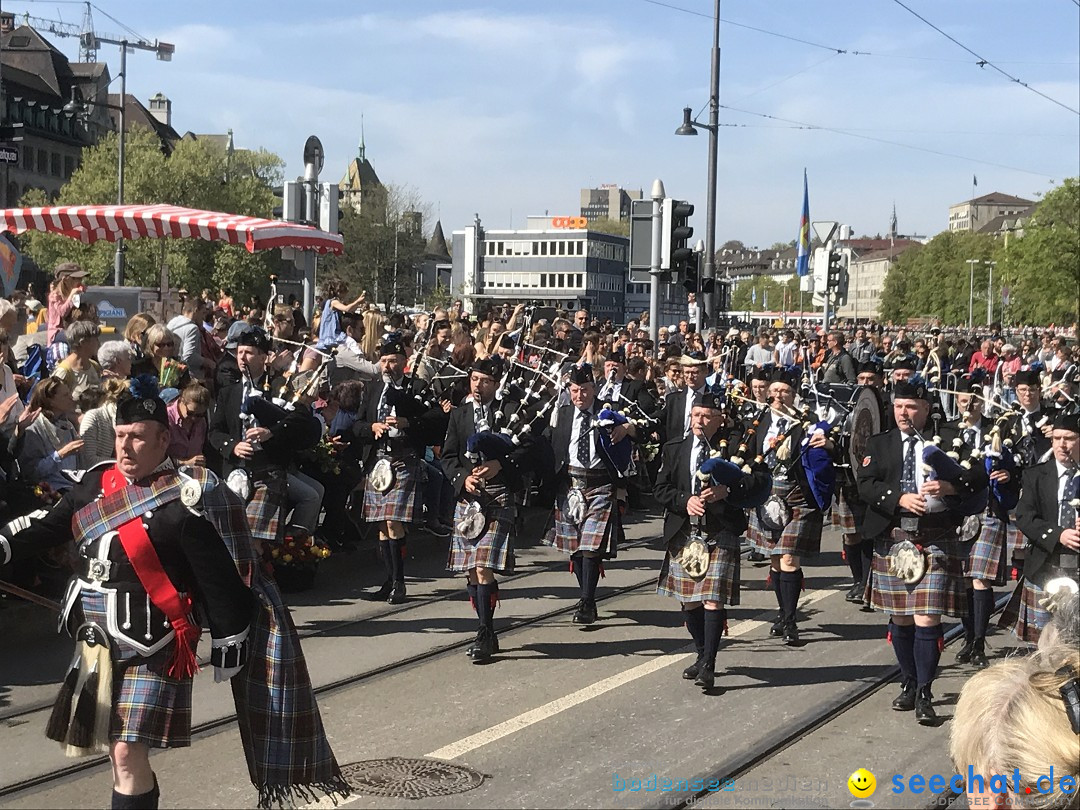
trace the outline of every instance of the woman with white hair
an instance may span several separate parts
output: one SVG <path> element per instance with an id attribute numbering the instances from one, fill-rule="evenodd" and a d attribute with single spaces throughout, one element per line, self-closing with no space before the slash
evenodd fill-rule
<path id="1" fill-rule="evenodd" d="M 113 378 L 128 379 L 131 375 L 133 352 L 129 344 L 123 340 L 110 340 L 100 345 L 97 358 L 102 371 L 103 381 Z"/>
<path id="2" fill-rule="evenodd" d="M 1058 611 L 1040 638 L 1038 651 L 1032 656 L 1007 658 L 974 675 L 962 688 L 951 727 L 950 754 L 958 774 L 964 779 L 971 807 L 1058 808 L 1080 808 L 1080 604 L 1080 598 L 1075 597 Z"/>

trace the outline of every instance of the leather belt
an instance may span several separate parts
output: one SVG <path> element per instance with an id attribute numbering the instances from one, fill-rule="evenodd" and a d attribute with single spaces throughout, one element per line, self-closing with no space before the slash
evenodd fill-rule
<path id="1" fill-rule="evenodd" d="M 138 582 L 138 579 L 130 563 L 105 560 L 94 557 L 80 556 L 78 576 L 86 582 Z"/>
<path id="2" fill-rule="evenodd" d="M 947 511 L 924 514 L 920 516 L 912 513 L 902 511 L 898 515 L 900 528 L 913 533 L 922 531 L 954 528 L 958 525 L 957 519 Z"/>

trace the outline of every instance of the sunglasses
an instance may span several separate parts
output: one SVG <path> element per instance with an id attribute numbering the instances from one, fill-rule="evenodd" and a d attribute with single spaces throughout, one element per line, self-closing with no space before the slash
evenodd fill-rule
<path id="1" fill-rule="evenodd" d="M 175 343 L 172 341 L 162 341 L 157 343 L 156 348 L 175 347 Z"/>

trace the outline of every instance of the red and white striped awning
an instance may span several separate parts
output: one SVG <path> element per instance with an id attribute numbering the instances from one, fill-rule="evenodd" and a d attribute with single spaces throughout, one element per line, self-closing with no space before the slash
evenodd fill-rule
<path id="1" fill-rule="evenodd" d="M 159 238 L 192 238 L 242 245 L 250 252 L 279 248 L 291 248 L 336 254 L 343 253 L 343 238 L 339 235 L 305 225 L 266 219 L 159 204 L 155 205 L 116 205 L 58 206 L 12 209 L 0 209 L 0 229 L 18 234 L 30 230 L 58 233 L 88 244 L 102 240 L 113 242 L 118 239 Z"/>

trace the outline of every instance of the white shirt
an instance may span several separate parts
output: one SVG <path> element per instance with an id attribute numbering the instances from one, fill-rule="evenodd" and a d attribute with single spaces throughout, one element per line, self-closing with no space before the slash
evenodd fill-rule
<path id="1" fill-rule="evenodd" d="M 690 415 L 696 398 L 703 394 L 706 389 L 704 385 L 701 387 L 693 390 L 687 389 L 687 393 L 684 408 L 684 437 L 690 430 Z"/>
<path id="2" fill-rule="evenodd" d="M 1055 463 L 1058 477 L 1057 494 L 1056 500 L 1059 508 L 1065 496 L 1065 490 L 1066 484 L 1069 479 L 1068 473 L 1074 472 L 1076 468 L 1070 469 L 1055 459 Z"/>
<path id="3" fill-rule="evenodd" d="M 920 493 L 921 489 L 928 479 L 928 471 L 923 462 L 923 454 L 926 443 L 915 434 L 908 434 L 901 432 L 903 442 L 902 451 L 903 457 L 908 453 L 908 441 L 910 437 L 915 437 L 915 480 L 916 494 Z M 945 504 L 942 498 L 935 496 L 924 495 L 926 509 L 926 513 L 937 513 L 945 510 Z"/>
<path id="4" fill-rule="evenodd" d="M 580 461 L 577 455 L 578 440 L 581 434 L 582 424 L 581 411 L 575 407 L 572 411 L 573 417 L 568 454 L 569 466 L 580 467 Z M 589 468 L 591 469 L 603 466 L 597 451 L 595 431 L 589 434 L 590 460 Z M 586 429 L 591 428 L 594 420 L 590 412 Z"/>
<path id="5" fill-rule="evenodd" d="M 984 419 L 980 417 L 978 421 L 973 426 L 966 423 L 961 423 L 960 428 L 960 432 L 961 438 L 965 438 L 969 430 L 974 432 L 974 441 L 970 442 L 971 446 L 975 449 L 981 448 L 983 444 L 984 428 Z"/>
<path id="6" fill-rule="evenodd" d="M 769 429 L 765 432 L 763 451 L 768 454 L 771 442 L 781 433 L 779 423 L 780 419 L 785 419 L 784 433 L 791 429 L 793 420 L 789 417 L 781 417 L 772 412 Z M 787 468 L 785 464 L 776 469 L 773 473 L 774 478 L 783 479 L 787 479 Z M 774 450 L 779 450 L 777 446 Z"/>

